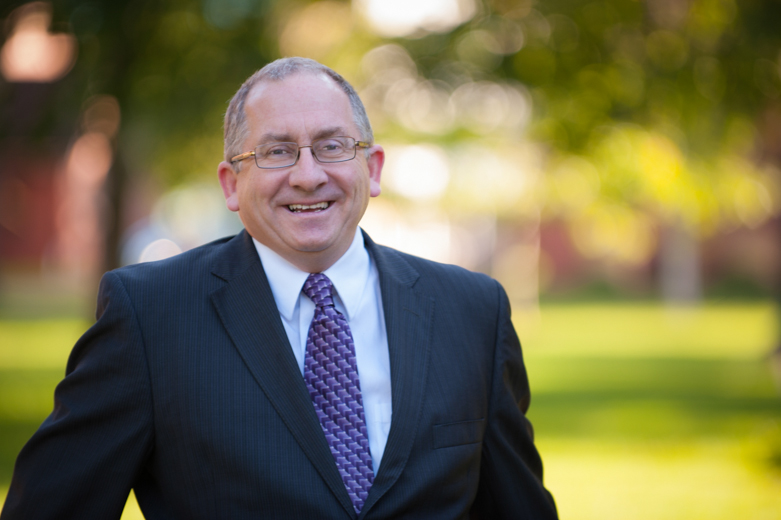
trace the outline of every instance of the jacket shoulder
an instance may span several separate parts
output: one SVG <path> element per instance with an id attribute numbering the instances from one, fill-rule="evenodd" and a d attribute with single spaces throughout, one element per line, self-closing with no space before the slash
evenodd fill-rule
<path id="1" fill-rule="evenodd" d="M 161 260 L 129 265 L 110 271 L 110 273 L 116 276 L 125 283 L 132 283 L 138 281 L 172 281 L 182 275 L 188 273 L 192 276 L 199 275 L 201 276 L 213 266 L 226 250 L 231 242 L 239 239 L 240 235 L 222 238 L 189 250 L 174 256 Z"/>
<path id="2" fill-rule="evenodd" d="M 497 290 L 504 292 L 499 283 L 484 273 L 475 272 L 456 265 L 442 263 L 412 255 L 389 247 L 373 244 L 374 254 L 378 262 L 378 269 L 388 268 L 398 271 L 405 269 L 416 274 L 415 289 L 432 290 L 437 293 L 450 293 L 454 295 L 462 294 L 472 299 L 486 298 L 492 301 L 496 300 Z"/>
<path id="3" fill-rule="evenodd" d="M 257 260 L 257 254 L 252 247 L 251 238 L 248 246 L 243 232 L 235 236 L 222 238 L 163 260 L 125 266 L 106 273 L 101 281 L 99 292 L 99 309 L 101 300 L 119 288 L 140 305 L 180 305 L 210 293 L 223 284 L 219 273 L 245 269 L 254 254 Z M 237 264 L 241 267 L 230 267 Z"/>

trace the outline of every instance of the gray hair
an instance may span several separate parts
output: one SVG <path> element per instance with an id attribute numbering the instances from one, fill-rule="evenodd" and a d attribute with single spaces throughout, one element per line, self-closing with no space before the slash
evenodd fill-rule
<path id="1" fill-rule="evenodd" d="M 224 120 L 224 152 L 225 160 L 229 161 L 231 157 L 241 154 L 245 151 L 240 149 L 249 132 L 247 125 L 245 109 L 246 98 L 254 86 L 264 81 L 280 81 L 296 73 L 324 74 L 331 78 L 347 94 L 351 107 L 354 121 L 360 133 L 360 139 L 369 143 L 373 144 L 373 132 L 365 108 L 356 91 L 343 77 L 330 68 L 312 59 L 297 57 L 280 58 L 268 64 L 256 72 L 245 81 L 230 101 Z M 240 169 L 240 162 L 232 166 L 237 173 Z"/>

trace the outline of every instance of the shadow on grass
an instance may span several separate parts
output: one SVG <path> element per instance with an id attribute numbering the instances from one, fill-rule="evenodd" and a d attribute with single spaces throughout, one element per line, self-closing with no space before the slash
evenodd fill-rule
<path id="1" fill-rule="evenodd" d="M 14 464 L 19 452 L 25 444 L 52 410 L 54 389 L 64 375 L 64 369 L 47 369 L 43 370 L 27 369 L 2 369 L 0 373 L 0 487 L 7 487 L 10 483 Z"/>
<path id="2" fill-rule="evenodd" d="M 0 488 L 9 487 L 15 462 L 20 450 L 38 428 L 45 417 L 38 421 L 0 420 Z"/>
<path id="3" fill-rule="evenodd" d="M 781 438 L 767 432 L 781 423 L 781 402 L 775 392 L 768 366 L 761 360 L 610 358 L 534 355 L 527 358 L 532 390 L 532 404 L 529 415 L 539 436 L 586 439 L 657 440 L 727 437 L 733 439 L 757 439 L 767 446 L 767 458 L 781 469 Z M 63 369 L 0 369 L 0 488 L 9 484 L 17 453 L 53 408 L 53 390 L 63 376 Z"/>
<path id="4" fill-rule="evenodd" d="M 528 363 L 532 388 L 532 405 L 529 416 L 538 432 L 556 436 L 577 436 L 653 438 L 673 438 L 753 435 L 758 427 L 781 420 L 781 401 L 775 392 L 769 369 L 763 361 L 739 360 L 545 357 L 530 359 Z"/>

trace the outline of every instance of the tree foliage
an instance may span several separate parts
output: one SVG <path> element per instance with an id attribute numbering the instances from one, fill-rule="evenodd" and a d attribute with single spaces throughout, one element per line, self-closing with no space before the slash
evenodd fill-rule
<path id="1" fill-rule="evenodd" d="M 149 172 L 169 185 L 212 174 L 221 153 L 221 119 L 229 98 L 241 82 L 262 64 L 285 53 L 307 54 L 339 69 L 360 88 L 381 137 L 399 143 L 431 143 L 445 148 L 457 164 L 451 184 L 441 201 L 479 212 L 492 209 L 485 199 L 501 200 L 503 208 L 541 207 L 545 215 L 598 222 L 619 218 L 628 237 L 647 226 L 647 215 L 707 233 L 728 225 L 757 225 L 779 210 L 778 167 L 781 162 L 781 147 L 773 139 L 781 122 L 781 31 L 781 4 L 771 0 L 597 0 L 590 2 L 570 0 L 475 0 L 471 18 L 446 30 L 426 26 L 403 37 L 379 36 L 358 13 L 364 2 L 245 0 L 60 0 L 55 4 L 53 30 L 72 31 L 79 40 L 79 58 L 71 74 L 52 87 L 35 125 L 39 134 L 68 128 L 85 100 L 96 94 L 110 94 L 119 101 L 123 121 L 116 148 L 130 175 Z M 34 87 L 0 84 L 0 96 L 15 99 L 12 91 Z M 4 18 L 23 1 L 12 0 L 0 13 Z M 489 195 L 474 196 L 482 186 Z"/>

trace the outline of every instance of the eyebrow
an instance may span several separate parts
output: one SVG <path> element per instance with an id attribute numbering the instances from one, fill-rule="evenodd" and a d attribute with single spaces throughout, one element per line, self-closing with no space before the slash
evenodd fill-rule
<path id="1" fill-rule="evenodd" d="M 312 141 L 328 137 L 339 136 L 343 136 L 347 135 L 347 130 L 341 126 L 334 126 L 332 127 L 326 127 L 317 131 L 312 137 Z M 271 132 L 261 135 L 259 141 L 260 145 L 272 142 L 295 142 L 295 139 L 289 133 L 281 133 L 281 134 Z"/>

